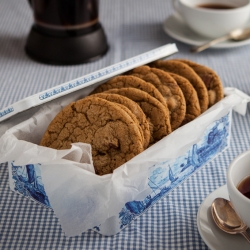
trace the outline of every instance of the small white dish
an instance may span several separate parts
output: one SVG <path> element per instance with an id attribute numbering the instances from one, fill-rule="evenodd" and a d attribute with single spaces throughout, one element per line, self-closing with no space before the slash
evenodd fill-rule
<path id="1" fill-rule="evenodd" d="M 197 217 L 197 224 L 199 232 L 202 238 L 208 247 L 212 250 L 233 250 L 237 249 L 244 250 L 250 250 L 250 245 L 247 241 L 241 234 L 235 235 L 228 234 L 219 229 L 214 222 L 211 213 L 210 208 L 211 210 L 211 205 L 214 199 L 220 197 L 224 198 L 229 199 L 228 193 L 226 184 L 208 195 L 201 205 L 198 212 Z M 250 233 L 249 230 L 248 228 L 248 233 Z"/>
<path id="2" fill-rule="evenodd" d="M 201 45 L 210 40 L 198 34 L 197 34 L 189 28 L 178 14 L 173 14 L 166 19 L 163 25 L 164 31 L 170 36 L 175 39 L 184 43 L 196 46 Z M 250 44 L 250 38 L 243 41 L 225 41 L 214 45 L 210 48 L 228 48 L 239 47 L 241 46 Z M 245 26 L 250 26 L 250 20 L 247 25 Z"/>

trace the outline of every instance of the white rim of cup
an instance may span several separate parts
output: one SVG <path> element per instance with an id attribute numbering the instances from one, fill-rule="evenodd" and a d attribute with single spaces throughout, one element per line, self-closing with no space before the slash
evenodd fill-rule
<path id="1" fill-rule="evenodd" d="M 245 5 L 238 7 L 236 7 L 232 9 L 223 9 L 225 10 L 217 9 L 202 8 L 196 7 L 195 9 L 198 9 L 200 12 L 208 12 L 221 13 L 219 14 L 224 13 L 229 13 L 237 11 L 237 12 L 242 10 L 244 8 L 250 5 L 250 1 L 247 1 Z M 187 4 L 182 1 L 180 1 L 182 5 L 183 4 L 186 7 L 190 9 L 194 9 L 195 8 L 193 7 L 195 6 L 191 6 Z"/>
<path id="2" fill-rule="evenodd" d="M 241 198 L 242 196 L 244 201 L 245 199 L 245 201 L 250 203 L 250 199 L 248 198 L 240 192 L 234 184 L 234 183 L 231 176 L 231 170 L 234 166 L 237 161 L 238 161 L 246 155 L 250 154 L 250 150 L 248 150 L 244 152 L 238 156 L 230 163 L 227 173 L 227 179 L 230 183 L 230 185 L 233 190 L 233 192 L 241 195 Z M 239 184 L 238 182 L 237 186 Z M 244 179 L 240 180 L 241 181 Z"/>

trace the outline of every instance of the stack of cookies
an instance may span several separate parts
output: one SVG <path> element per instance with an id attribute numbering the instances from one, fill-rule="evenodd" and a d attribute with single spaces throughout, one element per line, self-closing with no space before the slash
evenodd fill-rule
<path id="1" fill-rule="evenodd" d="M 191 61 L 180 59 L 162 60 L 156 61 L 148 65 L 141 66 L 127 72 L 123 75 L 117 76 L 97 87 L 89 96 L 68 105 L 58 114 L 50 124 L 41 141 L 40 145 L 57 149 L 69 149 L 74 142 L 81 142 L 91 144 L 93 161 L 96 174 L 101 175 L 112 173 L 114 169 L 120 166 L 150 146 L 185 124 L 193 120 L 210 107 L 223 98 L 223 88 L 220 79 L 214 71 L 204 66 Z"/>

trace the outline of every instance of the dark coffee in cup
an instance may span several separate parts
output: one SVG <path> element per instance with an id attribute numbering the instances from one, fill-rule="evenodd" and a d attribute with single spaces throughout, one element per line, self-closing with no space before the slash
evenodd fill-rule
<path id="1" fill-rule="evenodd" d="M 197 7 L 202 8 L 210 9 L 214 9 L 223 10 L 236 8 L 236 7 L 229 5 L 225 4 L 221 4 L 215 3 L 216 4 L 208 3 L 206 4 L 201 4 L 197 5 Z"/>
<path id="2" fill-rule="evenodd" d="M 89 27 L 97 23 L 98 21 L 98 0 L 31 0 L 32 7 L 34 12 L 34 17 L 36 24 L 45 27 L 55 29 L 81 29 Z"/>
<path id="3" fill-rule="evenodd" d="M 238 185 L 237 187 L 240 192 L 248 198 L 250 199 L 250 176 L 248 176 L 242 180 Z"/>

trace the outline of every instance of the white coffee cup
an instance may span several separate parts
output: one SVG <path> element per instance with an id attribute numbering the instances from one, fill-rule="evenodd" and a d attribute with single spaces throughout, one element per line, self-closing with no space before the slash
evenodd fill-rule
<path id="1" fill-rule="evenodd" d="M 173 0 L 173 5 L 175 10 L 184 21 L 192 30 L 201 35 L 210 38 L 214 38 L 222 36 L 226 34 L 235 29 L 239 28 L 243 26 L 248 22 L 250 15 L 250 0 Z M 204 4 L 208 5 L 214 4 L 235 7 L 230 9 L 217 9 L 205 8 L 197 7 Z"/>
<path id="2" fill-rule="evenodd" d="M 229 194 L 230 201 L 231 201 L 236 212 L 242 220 L 246 223 L 249 228 L 250 226 L 250 199 L 243 195 L 237 188 L 239 184 L 242 180 L 248 176 L 250 176 L 250 150 L 247 151 L 241 154 L 232 161 L 228 169 L 227 174 L 227 186 Z"/>

